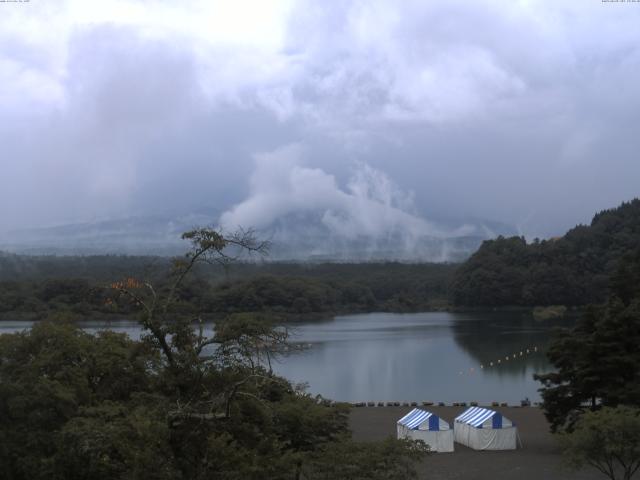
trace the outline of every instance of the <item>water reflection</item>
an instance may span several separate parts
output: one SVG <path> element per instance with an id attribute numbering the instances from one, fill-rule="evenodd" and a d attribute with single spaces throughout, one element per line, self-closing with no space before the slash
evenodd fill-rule
<path id="1" fill-rule="evenodd" d="M 309 350 L 284 361 L 276 369 L 290 379 L 309 382 L 311 390 L 333 398 L 352 401 L 425 400 L 452 402 L 457 401 L 506 401 L 514 403 L 526 397 L 537 401 L 539 384 L 532 379 L 533 374 L 548 371 L 550 367 L 544 354 L 549 341 L 551 329 L 559 322 L 536 323 L 531 316 L 495 313 L 467 314 L 433 312 L 418 314 L 369 314 L 338 317 L 331 321 L 312 324 L 303 324 L 298 327 L 298 341 L 312 345 Z"/>
<path id="2" fill-rule="evenodd" d="M 517 402 L 525 397 L 537 401 L 539 384 L 532 379 L 532 374 L 550 370 L 544 355 L 553 325 L 566 325 L 572 321 L 538 323 L 529 315 L 497 313 L 457 313 L 431 312 L 415 314 L 397 314 L 381 313 L 341 316 L 323 321 L 299 323 L 292 326 L 293 340 L 306 345 L 307 349 L 284 358 L 274 366 L 277 372 L 295 382 L 308 382 L 311 393 L 320 393 L 326 397 L 348 401 L 397 401 L 414 400 L 483 402 L 500 401 Z M 106 328 L 129 334 L 133 338 L 139 338 L 140 328 L 135 322 L 120 321 L 116 322 L 86 322 L 81 325 L 91 333 Z M 0 333 L 29 328 L 31 322 L 1 322 Z M 538 352 L 524 353 L 533 347 L 537 347 Z M 211 333 L 212 324 L 206 328 Z"/>
<path id="3" fill-rule="evenodd" d="M 548 371 L 551 367 L 546 358 L 545 354 L 551 337 L 550 333 L 554 327 L 570 325 L 573 320 L 536 321 L 530 313 L 504 313 L 470 314 L 457 314 L 451 325 L 456 343 L 472 357 L 478 366 L 483 365 L 485 374 L 512 377 L 520 377 L 532 371 L 537 372 Z"/>

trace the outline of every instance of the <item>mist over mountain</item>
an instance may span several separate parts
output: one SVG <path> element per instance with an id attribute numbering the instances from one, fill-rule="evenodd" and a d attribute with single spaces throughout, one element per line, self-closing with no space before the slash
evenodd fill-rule
<path id="1" fill-rule="evenodd" d="M 464 260 L 476 250 L 484 240 L 501 235 L 516 235 L 516 229 L 506 224 L 479 219 L 448 216 L 443 212 L 436 221 L 425 218 L 415 205 L 413 192 L 401 189 L 387 174 L 362 162 L 354 164 L 349 179 L 342 185 L 334 175 L 322 169 L 305 166 L 303 150 L 299 145 L 294 144 L 254 156 L 255 166 L 249 182 L 249 191 L 245 198 L 222 213 L 203 208 L 183 215 L 138 216 L 63 225 L 55 227 L 17 230 L 0 237 L 0 248 L 17 253 L 50 254 L 90 254 L 175 255 L 183 252 L 187 246 L 180 239 L 181 233 L 200 226 L 210 226 L 230 232 L 239 229 L 253 229 L 257 237 L 272 242 L 268 260 L 319 261 L 374 261 L 391 260 L 409 262 L 447 262 Z"/>
<path id="2" fill-rule="evenodd" d="M 15 230 L 7 233 L 0 237 L 0 249 L 14 253 L 41 255 L 45 254 L 68 255 L 117 254 L 140 255 L 173 255 L 183 252 L 186 246 L 180 238 L 181 234 L 196 225 L 211 221 L 198 213 L 175 218 L 156 216 L 140 216 L 61 225 L 52 227 Z"/>
<path id="3" fill-rule="evenodd" d="M 500 235 L 514 235 L 515 228 L 495 222 L 481 221 L 465 224 L 465 235 L 438 236 L 423 235 L 413 236 L 402 230 L 389 231 L 379 236 L 368 234 L 349 236 L 335 232 L 323 222 L 323 212 L 317 211 L 304 214 L 292 214 L 278 219 L 271 224 L 256 231 L 256 236 L 271 241 L 271 249 L 266 261 L 375 261 L 394 260 L 408 262 L 452 262 L 465 260 L 479 247 L 482 241 Z M 0 250 L 15 253 L 40 255 L 44 254 L 67 255 L 123 254 L 132 255 L 178 255 L 183 253 L 188 245 L 180 237 L 183 232 L 195 227 L 212 224 L 211 218 L 200 214 L 194 214 L 173 218 L 157 216 L 151 217 L 134 217 L 65 225 L 47 228 L 15 230 L 0 238 Z"/>
<path id="4" fill-rule="evenodd" d="M 304 162 L 304 149 L 299 145 L 294 144 L 254 156 L 255 165 L 249 182 L 248 196 L 220 216 L 220 225 L 227 230 L 250 226 L 273 243 L 272 258 L 288 260 L 378 261 L 383 260 L 418 261 L 458 261 L 467 257 L 478 248 L 483 240 L 502 234 L 512 235 L 516 233 L 513 227 L 483 220 L 458 219 L 441 215 L 438 221 L 425 218 L 414 204 L 414 192 L 401 189 L 386 173 L 363 162 L 354 164 L 349 178 L 342 186 L 335 176 L 320 168 L 307 166 Z"/>
<path id="5" fill-rule="evenodd" d="M 418 261 L 441 262 L 454 262 L 466 259 L 478 248 L 483 241 L 501 234 L 514 235 L 515 228 L 490 222 L 481 222 L 463 225 L 465 234 L 455 234 L 455 229 L 449 236 L 443 235 L 414 234 L 401 229 L 390 230 L 378 236 L 367 233 L 348 235 L 332 230 L 323 220 L 323 212 L 315 212 L 304 215 L 294 214 L 279 219 L 262 232 L 264 238 L 268 238 L 272 243 L 270 258 L 276 260 L 319 261 L 378 261 L 391 260 L 409 262 Z"/>

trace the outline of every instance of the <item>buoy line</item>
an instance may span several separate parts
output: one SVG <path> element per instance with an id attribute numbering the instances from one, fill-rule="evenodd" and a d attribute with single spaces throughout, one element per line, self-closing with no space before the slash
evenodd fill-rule
<path id="1" fill-rule="evenodd" d="M 539 350 L 537 346 L 534 346 L 529 348 L 521 350 L 515 353 L 501 357 L 496 360 L 485 363 L 479 365 L 479 369 L 483 370 L 500 366 L 505 364 L 510 361 L 519 359 L 520 358 L 538 352 Z M 470 367 L 468 373 L 468 374 L 472 374 L 476 371 L 475 367 Z M 460 376 L 465 375 L 465 370 L 458 371 Z"/>

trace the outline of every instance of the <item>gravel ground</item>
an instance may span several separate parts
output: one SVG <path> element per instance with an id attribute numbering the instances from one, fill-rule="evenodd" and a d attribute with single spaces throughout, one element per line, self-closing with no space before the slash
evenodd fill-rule
<path id="1" fill-rule="evenodd" d="M 419 467 L 419 479 L 447 480 L 452 479 L 479 480 L 511 479 L 524 480 L 571 480 L 576 479 L 593 480 L 606 478 L 596 471 L 588 469 L 578 472 L 570 472 L 562 467 L 558 446 L 549 431 L 548 424 L 541 410 L 534 407 L 521 408 L 509 407 L 494 407 L 506 417 L 516 423 L 524 447 L 514 451 L 475 451 L 457 443 L 454 443 L 455 453 L 437 453 L 429 455 Z M 360 407 L 353 408 L 349 418 L 354 440 L 363 441 L 381 440 L 390 435 L 396 436 L 396 421 L 409 411 L 413 407 Z M 452 424 L 455 417 L 465 410 L 465 407 L 424 407 Z"/>

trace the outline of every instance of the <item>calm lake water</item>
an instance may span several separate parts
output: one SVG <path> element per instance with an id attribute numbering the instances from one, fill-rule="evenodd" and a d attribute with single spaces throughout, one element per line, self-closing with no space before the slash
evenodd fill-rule
<path id="1" fill-rule="evenodd" d="M 428 400 L 436 402 L 475 401 L 486 403 L 493 401 L 515 403 L 526 397 L 533 401 L 539 400 L 538 385 L 531 375 L 551 370 L 544 354 L 554 326 L 567 326 L 571 321 L 537 322 L 529 314 L 513 313 L 459 313 L 429 312 L 412 314 L 376 313 L 340 316 L 323 321 L 299 323 L 291 325 L 294 341 L 306 345 L 306 350 L 287 356 L 274 365 L 275 371 L 295 382 L 308 382 L 310 392 L 343 401 L 419 401 Z M 86 322 L 81 325 L 91 333 L 106 328 L 127 333 L 136 339 L 141 331 L 135 322 L 119 321 L 115 322 Z M 0 322 L 0 333 L 8 333 L 30 327 L 31 322 Z"/>

